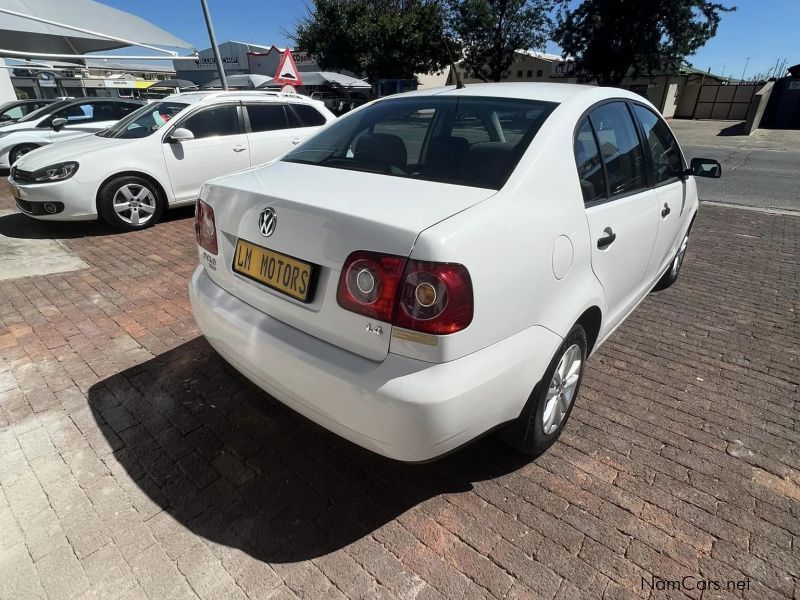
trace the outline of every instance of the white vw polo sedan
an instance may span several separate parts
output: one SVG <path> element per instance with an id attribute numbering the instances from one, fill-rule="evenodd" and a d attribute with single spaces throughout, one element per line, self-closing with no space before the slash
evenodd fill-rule
<path id="1" fill-rule="evenodd" d="M 123 230 L 141 229 L 156 223 L 166 208 L 195 202 L 203 181 L 275 159 L 335 117 L 322 103 L 299 95 L 274 92 L 217 92 L 185 92 L 148 104 L 104 131 L 27 154 L 14 163 L 9 181 L 19 209 L 35 218 L 51 220 L 94 220 L 99 216 L 109 224 Z"/>
<path id="2" fill-rule="evenodd" d="M 188 285 L 195 318 L 211 345 L 250 380 L 306 417 L 356 443 L 387 456 L 406 461 L 422 461 L 442 455 L 503 424 L 516 447 L 536 455 L 556 441 L 574 405 L 587 359 L 654 287 L 669 286 L 678 276 L 698 202 L 694 175 L 719 176 L 719 162 L 696 159 L 689 168 L 669 127 L 646 100 L 624 90 L 561 84 L 487 84 L 406 94 L 380 100 L 350 113 L 274 163 L 205 184 L 195 214 L 200 263 Z"/>

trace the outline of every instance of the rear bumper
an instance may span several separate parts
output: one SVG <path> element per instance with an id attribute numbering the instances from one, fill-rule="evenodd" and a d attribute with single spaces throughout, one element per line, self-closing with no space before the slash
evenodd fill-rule
<path id="1" fill-rule="evenodd" d="M 435 364 L 390 354 L 381 362 L 371 361 L 310 336 L 263 313 L 233 296 L 212 282 L 201 265 L 195 271 L 188 287 L 195 320 L 211 345 L 242 374 L 283 403 L 320 425 L 357 444 L 390 458 L 413 462 L 429 460 L 455 449 L 500 424 L 513 419 L 519 415 L 532 388 L 540 378 L 561 340 L 558 336 L 545 328 L 533 327 L 492 346 L 451 362 Z"/>

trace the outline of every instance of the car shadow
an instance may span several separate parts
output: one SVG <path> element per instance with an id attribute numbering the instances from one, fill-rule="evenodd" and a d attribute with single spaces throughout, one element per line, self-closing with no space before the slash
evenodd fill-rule
<path id="1" fill-rule="evenodd" d="M 260 560 L 272 563 L 296 562 L 322 556 L 362 538 L 418 504 L 437 495 L 471 490 L 473 482 L 494 478 L 516 470 L 531 459 L 508 451 L 495 437 L 488 437 L 437 462 L 418 465 L 402 464 L 357 447 L 294 413 L 240 376 L 200 337 L 94 385 L 87 395 L 92 414 L 114 451 L 114 456 L 145 496 L 196 534 L 211 541 L 240 549 Z"/>
<path id="2" fill-rule="evenodd" d="M 19 239 L 70 239 L 120 234 L 124 233 L 113 228 L 100 221 L 79 221 L 69 222 L 45 221 L 34 219 L 20 212 L 0 216 L 0 236 Z M 194 213 L 194 206 L 183 206 L 168 210 L 161 218 L 161 223 L 193 217 Z"/>

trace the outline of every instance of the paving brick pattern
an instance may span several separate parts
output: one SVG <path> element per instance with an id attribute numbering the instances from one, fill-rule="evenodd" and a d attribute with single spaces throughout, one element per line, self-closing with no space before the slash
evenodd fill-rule
<path id="1" fill-rule="evenodd" d="M 0 598 L 100 599 L 413 598 L 793 598 L 800 594 L 800 426 L 799 413 L 800 218 L 705 206 L 696 224 L 684 272 L 674 288 L 651 296 L 590 362 L 581 396 L 560 442 L 533 463 L 510 454 L 497 439 L 488 438 L 444 460 L 424 466 L 399 465 L 359 449 L 299 417 L 245 381 L 214 353 L 195 328 L 186 294 L 187 278 L 194 264 L 193 225 L 187 210 L 147 231 L 120 236 L 94 225 L 40 226 L 42 236 L 68 236 L 65 245 L 91 266 L 83 271 L 0 282 Z M 701 579 L 742 582 L 744 591 L 690 589 Z M 651 590 L 642 580 L 683 580 L 688 587 Z"/>

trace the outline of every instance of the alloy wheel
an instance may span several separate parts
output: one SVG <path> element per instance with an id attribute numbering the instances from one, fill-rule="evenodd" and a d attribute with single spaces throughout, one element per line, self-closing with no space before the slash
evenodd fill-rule
<path id="1" fill-rule="evenodd" d="M 544 434 L 550 435 L 557 431 L 563 422 L 574 399 L 577 386 L 580 379 L 583 359 L 580 345 L 574 344 L 567 348 L 561 357 L 549 385 L 545 401 L 545 405 L 542 415 L 542 423 Z"/>
<path id="2" fill-rule="evenodd" d="M 115 193 L 113 199 L 113 207 L 119 218 L 126 223 L 136 226 L 145 224 L 151 219 L 156 209 L 156 199 L 152 191 L 146 187 L 135 183 L 130 183 L 120 187 Z"/>

